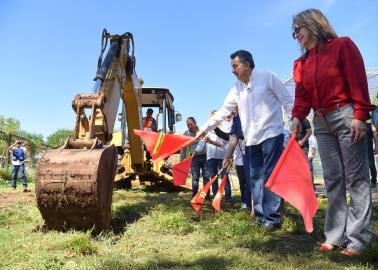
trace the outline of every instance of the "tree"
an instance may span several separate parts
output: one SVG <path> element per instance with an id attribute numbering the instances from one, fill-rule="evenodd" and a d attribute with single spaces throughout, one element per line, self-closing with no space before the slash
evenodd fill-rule
<path id="1" fill-rule="evenodd" d="M 12 117 L 8 118 L 2 115 L 0 115 L 0 130 L 1 130 L 7 133 L 18 134 L 16 133 L 20 131 L 20 121 Z"/>
<path id="2" fill-rule="evenodd" d="M 0 140 L 0 155 L 9 157 L 8 147 L 13 143 L 15 139 L 11 137 L 14 135 L 24 138 L 27 146 L 29 156 L 33 165 L 35 162 L 35 155 L 39 153 L 42 149 L 40 145 L 45 143 L 42 134 L 31 133 L 26 131 L 21 130 L 21 126 L 20 121 L 12 117 L 8 118 L 4 116 L 0 115 L 0 130 L 7 134 L 3 140 Z"/>
<path id="3" fill-rule="evenodd" d="M 17 135 L 24 138 L 28 139 L 28 141 L 26 142 L 29 153 L 28 153 L 31 159 L 33 165 L 34 163 L 35 165 L 35 155 L 39 154 L 42 150 L 41 145 L 45 143 L 43 139 L 43 135 L 41 134 L 34 133 L 30 133 L 26 131 L 20 130 L 22 131 L 17 132 L 16 136 Z"/>
<path id="4" fill-rule="evenodd" d="M 17 134 L 20 130 L 20 121 L 14 118 L 8 118 L 2 115 L 0 115 L 0 130 L 8 134 L 12 133 L 13 134 Z M 0 156 L 8 156 L 8 148 L 11 142 L 9 136 L 8 136 L 2 140 L 0 140 Z"/>
<path id="5" fill-rule="evenodd" d="M 48 137 L 47 139 L 47 143 L 49 146 L 56 147 L 63 145 L 65 141 L 68 137 L 72 137 L 74 135 L 74 131 L 73 130 L 65 129 L 59 129 Z"/>

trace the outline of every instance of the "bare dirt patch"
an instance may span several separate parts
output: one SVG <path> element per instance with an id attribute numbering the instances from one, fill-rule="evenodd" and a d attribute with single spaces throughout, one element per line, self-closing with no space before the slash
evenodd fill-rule
<path id="1" fill-rule="evenodd" d="M 26 193 L 22 192 L 22 188 L 18 190 L 7 192 L 1 192 L 0 195 L 0 211 L 3 211 L 10 208 L 14 205 L 20 202 L 25 203 L 30 203 L 35 201 L 35 193 L 33 192 L 28 192 Z"/>

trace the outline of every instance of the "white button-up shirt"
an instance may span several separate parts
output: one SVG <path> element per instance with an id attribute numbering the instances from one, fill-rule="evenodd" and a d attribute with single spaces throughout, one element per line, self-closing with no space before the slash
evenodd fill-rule
<path id="1" fill-rule="evenodd" d="M 238 79 L 235 84 L 230 90 L 224 102 L 223 107 L 216 112 L 205 124 L 202 128 L 206 133 L 212 130 L 236 108 L 238 108 L 243 132 L 246 144 L 246 146 L 257 145 L 265 140 L 279 135 L 284 133 L 282 106 L 290 117 L 293 106 L 293 99 L 288 92 L 286 88 L 276 75 L 268 71 L 260 71 L 253 69 L 250 81 L 246 84 Z"/>
<path id="2" fill-rule="evenodd" d="M 217 146 L 207 142 L 206 155 L 207 160 L 212 159 L 221 159 L 223 160 L 225 156 L 228 143 L 228 142 L 219 137 L 214 133 L 211 132 L 207 134 L 207 137 L 213 141 L 214 141 L 220 144 L 220 146 Z"/>
<path id="3" fill-rule="evenodd" d="M 316 139 L 314 135 L 311 135 L 308 140 L 310 150 L 308 152 L 308 157 L 310 158 L 314 158 L 314 156 L 311 152 L 311 148 L 313 148 L 317 149 L 317 143 Z"/>

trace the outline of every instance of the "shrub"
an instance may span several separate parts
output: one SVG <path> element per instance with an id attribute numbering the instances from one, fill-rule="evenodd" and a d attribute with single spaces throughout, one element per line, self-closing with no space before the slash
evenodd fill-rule
<path id="1" fill-rule="evenodd" d="M 4 185 L 7 181 L 11 181 L 12 177 L 12 167 L 10 166 L 6 168 L 0 168 L 0 183 Z M 35 182 L 35 176 L 36 172 L 34 168 L 25 168 L 25 172 L 27 180 L 29 183 Z M 18 180 L 20 176 L 18 174 Z"/>
<path id="2" fill-rule="evenodd" d="M 10 181 L 11 179 L 11 169 L 9 168 L 0 168 L 0 182 Z"/>

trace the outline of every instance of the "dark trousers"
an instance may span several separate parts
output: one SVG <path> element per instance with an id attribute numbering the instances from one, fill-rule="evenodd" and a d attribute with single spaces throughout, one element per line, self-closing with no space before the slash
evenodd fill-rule
<path id="1" fill-rule="evenodd" d="M 244 165 L 236 165 L 236 172 L 238 177 L 240 190 L 241 194 L 241 202 L 245 204 L 247 204 L 246 190 L 246 186 Z"/>
<path id="2" fill-rule="evenodd" d="M 209 174 L 207 168 L 206 155 L 198 155 L 193 157 L 191 165 L 192 183 L 192 194 L 193 196 L 197 194 L 199 187 L 199 179 L 202 171 L 203 183 L 207 183 L 209 180 Z"/>
<path id="3" fill-rule="evenodd" d="M 212 158 L 207 160 L 207 166 L 209 173 L 209 177 L 210 179 L 216 175 L 218 171 L 222 168 L 222 159 L 218 159 Z M 227 180 L 225 188 L 225 201 L 231 201 L 231 188 L 229 178 L 227 174 Z M 218 190 L 218 180 L 216 180 L 212 185 L 212 191 L 214 198 Z M 221 180 L 225 174 L 225 170 L 223 170 L 220 175 Z"/>
<path id="4" fill-rule="evenodd" d="M 373 143 L 373 134 L 371 126 L 371 123 L 366 123 L 366 133 L 368 150 L 369 166 L 371 179 L 371 183 L 373 184 L 377 184 L 377 172 L 375 164 L 374 150 Z"/>

